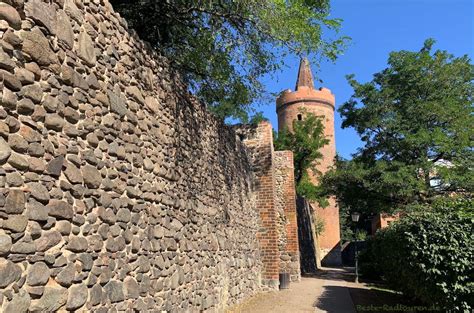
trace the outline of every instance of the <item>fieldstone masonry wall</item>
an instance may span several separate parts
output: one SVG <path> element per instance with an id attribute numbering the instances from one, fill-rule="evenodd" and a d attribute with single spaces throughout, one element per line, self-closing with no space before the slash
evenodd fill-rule
<path id="1" fill-rule="evenodd" d="M 166 60 L 155 53 L 131 31 L 106 0 L 7 0 L 0 3 L 0 312 L 92 311 L 96 312 L 137 311 L 152 312 L 221 311 L 264 289 L 278 288 L 278 273 L 291 271 L 293 281 L 299 279 L 299 261 L 291 152 L 273 152 L 272 126 L 265 122 L 255 127 L 229 128 L 216 119 L 189 94 Z"/>
<path id="2" fill-rule="evenodd" d="M 298 230 L 296 210 L 296 194 L 294 182 L 294 166 L 293 153 L 290 151 L 276 151 L 274 159 L 276 183 L 277 201 L 277 215 L 279 240 L 280 262 L 280 273 L 289 273 L 291 281 L 300 281 L 301 276 L 300 265 L 300 258 L 298 236 Z"/>
<path id="3" fill-rule="evenodd" d="M 219 311 L 246 298 L 260 290 L 262 281 L 278 279 L 279 258 L 275 231 L 271 166 L 256 180 L 247 149 L 232 131 L 216 120 L 189 96 L 165 60 L 153 52 L 131 32 L 106 0 L 9 0 L 0 2 L 0 311 L 17 313 L 26 311 L 49 312 L 58 310 L 107 312 L 136 310 L 150 312 Z M 261 185 L 265 184 L 266 198 L 262 198 Z M 271 144 L 271 131 L 266 143 Z M 263 236 L 262 227 L 269 227 Z"/>

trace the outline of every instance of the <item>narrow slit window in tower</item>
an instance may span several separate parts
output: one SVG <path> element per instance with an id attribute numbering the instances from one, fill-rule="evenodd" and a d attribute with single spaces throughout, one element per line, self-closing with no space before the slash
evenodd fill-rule
<path id="1" fill-rule="evenodd" d="M 302 114 L 298 114 L 297 117 L 298 120 L 301 121 L 302 121 Z"/>

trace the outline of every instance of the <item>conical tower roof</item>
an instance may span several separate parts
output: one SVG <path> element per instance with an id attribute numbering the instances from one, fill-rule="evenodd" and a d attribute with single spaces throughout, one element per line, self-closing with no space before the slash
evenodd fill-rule
<path id="1" fill-rule="evenodd" d="M 309 61 L 306 57 L 302 58 L 301 58 L 299 67 L 298 76 L 297 78 L 295 90 L 298 91 L 299 87 L 307 87 L 311 89 L 314 89 L 314 84 L 313 77 Z"/>
<path id="2" fill-rule="evenodd" d="M 301 58 L 296 83 L 295 92 L 289 89 L 282 91 L 277 99 L 277 112 L 283 108 L 296 104 L 301 105 L 323 105 L 335 108 L 335 98 L 329 89 L 322 87 L 318 89 L 315 89 L 310 63 L 307 58 Z"/>

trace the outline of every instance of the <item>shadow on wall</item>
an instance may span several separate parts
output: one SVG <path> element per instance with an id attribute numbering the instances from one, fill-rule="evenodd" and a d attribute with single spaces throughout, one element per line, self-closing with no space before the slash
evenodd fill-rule
<path id="1" fill-rule="evenodd" d="M 310 207 L 304 199 L 303 197 L 297 196 L 297 212 L 298 234 L 300 254 L 300 258 L 301 274 L 307 274 L 316 273 L 317 269 L 315 245 L 315 239 L 313 236 L 312 226 L 311 209 Z"/>
<path id="2" fill-rule="evenodd" d="M 342 266 L 341 259 L 341 246 L 339 241 L 321 260 L 321 265 L 325 267 L 338 267 Z"/>
<path id="3" fill-rule="evenodd" d="M 175 85 L 178 100 L 176 103 L 176 116 L 174 116 L 177 136 L 186 133 L 182 136 L 178 136 L 179 140 L 176 150 L 176 167 L 182 167 L 183 160 L 189 160 L 189 164 L 193 164 L 201 160 L 206 160 L 210 158 L 204 154 L 208 150 L 209 141 L 206 132 L 207 128 L 202 127 L 201 119 L 190 119 L 185 117 L 192 116 L 203 116 L 203 111 L 210 115 L 204 105 L 191 94 L 178 81 Z M 238 141 L 235 134 L 236 128 L 226 125 L 223 120 L 216 118 L 212 120 L 209 118 L 209 123 L 217 124 L 220 130 L 217 134 L 217 151 L 223 151 L 212 160 L 227 170 L 233 166 L 239 166 L 236 170 L 242 173 L 251 173 L 252 169 L 247 154 L 243 152 L 243 143 Z M 244 191 L 246 194 L 252 192 L 250 184 L 241 184 L 237 190 L 234 182 L 235 178 L 230 170 L 224 173 L 224 184 L 221 188 L 230 194 Z M 240 159 L 244 161 L 236 164 L 227 155 L 224 151 L 235 154 L 236 158 Z M 211 182 L 205 181 L 201 181 L 199 185 L 200 191 L 205 192 L 205 186 Z M 191 180 L 190 192 L 195 192 L 196 187 Z M 185 149 L 192 145 L 194 148 L 191 154 Z M 188 171 L 187 175 L 193 175 L 193 173 Z M 190 136 L 185 136 L 190 133 Z"/>
<path id="4" fill-rule="evenodd" d="M 321 251 L 318 247 L 316 235 L 312 227 L 313 227 L 314 223 L 312 215 L 314 210 L 309 203 L 302 197 L 297 196 L 297 210 L 298 232 L 299 240 L 300 258 L 301 274 L 311 274 L 316 272 L 321 266 L 328 267 L 339 267 L 342 265 L 341 260 L 341 246 L 339 242 L 335 245 L 321 258 Z"/>
<path id="5" fill-rule="evenodd" d="M 347 242 L 343 244 L 341 249 L 342 261 L 344 266 L 355 266 L 355 251 L 356 243 L 352 241 L 353 242 Z M 368 242 L 364 241 L 358 241 L 357 244 L 357 249 L 359 253 L 366 248 Z"/>

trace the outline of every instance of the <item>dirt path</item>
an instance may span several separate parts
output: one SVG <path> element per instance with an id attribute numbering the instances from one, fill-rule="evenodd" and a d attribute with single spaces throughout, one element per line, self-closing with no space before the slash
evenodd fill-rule
<path id="1" fill-rule="evenodd" d="M 258 296 L 243 304 L 231 312 L 238 313 L 282 313 L 305 312 L 356 313 L 348 288 L 354 284 L 350 282 L 352 278 L 347 272 L 341 269 L 325 269 L 313 277 L 303 277 L 300 283 L 291 283 L 290 289 L 265 293 Z"/>

